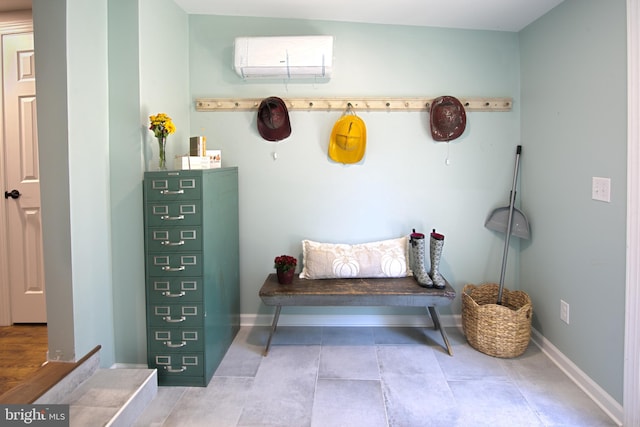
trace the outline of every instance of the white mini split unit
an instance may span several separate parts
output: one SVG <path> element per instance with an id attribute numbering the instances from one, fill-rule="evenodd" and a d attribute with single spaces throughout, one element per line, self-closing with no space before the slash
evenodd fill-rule
<path id="1" fill-rule="evenodd" d="M 333 36 L 294 36 L 292 37 L 239 37 L 235 39 L 234 66 L 236 73 L 244 79 L 302 79 L 327 80 L 331 77 L 333 57 Z"/>

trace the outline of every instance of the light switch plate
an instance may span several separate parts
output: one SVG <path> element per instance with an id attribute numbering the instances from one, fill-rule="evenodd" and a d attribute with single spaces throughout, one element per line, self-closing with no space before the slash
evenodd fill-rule
<path id="1" fill-rule="evenodd" d="M 611 182 L 610 178 L 600 177 L 592 177 L 592 199 L 605 202 L 610 202 L 611 188 Z"/>

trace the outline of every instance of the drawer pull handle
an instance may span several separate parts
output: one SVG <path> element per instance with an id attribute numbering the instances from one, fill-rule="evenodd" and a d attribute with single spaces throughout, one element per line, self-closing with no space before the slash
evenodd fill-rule
<path id="1" fill-rule="evenodd" d="M 169 348 L 178 348 L 183 347 L 187 345 L 186 341 L 183 341 L 178 344 L 174 344 L 171 342 L 164 342 L 165 345 Z"/>
<path id="2" fill-rule="evenodd" d="M 169 272 L 181 271 L 185 270 L 186 267 L 185 266 L 181 266 L 176 268 L 174 268 L 167 266 L 165 266 L 161 268 L 163 269 L 161 270 Z"/>
<path id="3" fill-rule="evenodd" d="M 165 316 L 164 318 L 163 316 L 163 320 L 169 323 L 178 323 L 182 322 L 186 320 L 186 316 L 182 316 L 178 319 L 174 319 L 169 316 Z"/>
<path id="4" fill-rule="evenodd" d="M 184 190 L 182 189 L 178 190 L 162 190 L 161 189 L 160 194 L 165 195 L 171 195 L 180 194 L 184 194 Z"/>
<path id="5" fill-rule="evenodd" d="M 171 292 L 167 291 L 166 291 L 162 293 L 163 296 L 171 298 L 181 297 L 185 295 L 187 294 L 183 291 L 177 294 L 172 294 Z"/>
<path id="6" fill-rule="evenodd" d="M 161 242 L 161 245 L 166 246 L 180 246 L 185 244 L 185 240 L 181 240 L 177 242 L 172 242 L 167 240 Z"/>
<path id="7" fill-rule="evenodd" d="M 179 369 L 175 369 L 171 367 L 165 366 L 164 368 L 167 372 L 172 373 L 180 373 L 186 371 L 187 368 L 184 366 L 180 367 Z"/>
<path id="8" fill-rule="evenodd" d="M 160 217 L 161 220 L 166 221 L 171 221 L 182 220 L 184 219 L 184 215 L 180 215 L 172 217 L 173 216 L 166 215 L 164 215 Z"/>

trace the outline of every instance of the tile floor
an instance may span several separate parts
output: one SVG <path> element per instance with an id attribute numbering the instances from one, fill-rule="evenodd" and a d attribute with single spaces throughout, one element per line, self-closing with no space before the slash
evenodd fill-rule
<path id="1" fill-rule="evenodd" d="M 521 357 L 510 359 L 493 358 L 471 348 L 458 328 L 446 328 L 455 356 L 449 356 L 440 344 L 442 340 L 438 332 L 430 328 L 330 327 L 280 327 L 274 337 L 269 355 L 263 358 L 262 351 L 268 332 L 268 327 L 242 327 L 207 388 L 160 387 L 156 397 L 137 421 L 137 426 L 192 426 L 223 427 L 228 426 L 355 427 L 492 426 L 615 426 L 608 416 L 532 343 Z"/>

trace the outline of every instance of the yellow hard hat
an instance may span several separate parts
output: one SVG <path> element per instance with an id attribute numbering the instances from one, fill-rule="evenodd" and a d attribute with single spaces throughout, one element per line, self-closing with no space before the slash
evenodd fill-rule
<path id="1" fill-rule="evenodd" d="M 362 119 L 353 114 L 345 114 L 339 119 L 335 123 L 331 134 L 328 152 L 330 158 L 337 162 L 346 164 L 357 163 L 363 158 L 366 146 L 366 127 Z"/>

